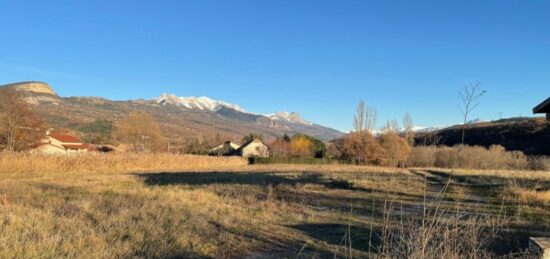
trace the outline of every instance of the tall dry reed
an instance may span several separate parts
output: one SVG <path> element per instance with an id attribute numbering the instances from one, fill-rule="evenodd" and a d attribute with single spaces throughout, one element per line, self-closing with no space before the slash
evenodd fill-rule
<path id="1" fill-rule="evenodd" d="M 85 154 L 74 156 L 51 156 L 22 153 L 0 153 L 0 173 L 54 173 L 77 172 L 89 172 L 106 173 L 119 172 L 161 170 L 168 170 L 211 169 L 241 167 L 247 165 L 246 159 L 239 157 L 214 157 L 193 155 L 163 154 L 112 153 L 108 154 L 95 153 Z"/>

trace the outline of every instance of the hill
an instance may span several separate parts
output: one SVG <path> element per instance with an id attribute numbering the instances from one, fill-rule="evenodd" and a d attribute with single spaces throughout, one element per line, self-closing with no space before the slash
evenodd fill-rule
<path id="1" fill-rule="evenodd" d="M 472 145 L 478 145 L 487 147 L 493 145 L 500 145 L 504 147 L 508 150 L 518 150 L 530 155 L 550 155 L 550 123 L 543 118 L 527 118 L 519 117 L 488 122 L 472 123 L 466 125 L 465 136 L 465 144 Z M 451 146 L 461 143 L 462 129 L 461 125 L 454 126 L 430 132 L 417 133 L 416 139 L 416 143 L 421 144 L 429 144 L 435 140 L 440 144 Z"/>
<path id="2" fill-rule="evenodd" d="M 279 112 L 274 114 L 293 114 L 283 119 L 276 116 L 254 114 L 243 109 L 237 105 L 211 99 L 207 97 L 178 97 L 174 95 L 164 94 L 152 100 L 138 100 L 114 101 L 99 97 L 62 97 L 57 95 L 52 87 L 45 83 L 39 82 L 23 82 L 0 86 L 4 88 L 12 88 L 21 92 L 27 102 L 33 105 L 37 113 L 49 124 L 55 128 L 65 128 L 77 131 L 95 129 L 98 123 L 114 124 L 132 111 L 145 112 L 154 115 L 167 138 L 174 140 L 193 137 L 200 138 L 215 136 L 238 139 L 249 133 L 261 134 L 268 140 L 284 134 L 304 133 L 326 141 L 331 140 L 342 135 L 339 131 L 313 123 L 307 122 L 296 113 Z M 90 132 L 99 134 L 101 132 Z"/>

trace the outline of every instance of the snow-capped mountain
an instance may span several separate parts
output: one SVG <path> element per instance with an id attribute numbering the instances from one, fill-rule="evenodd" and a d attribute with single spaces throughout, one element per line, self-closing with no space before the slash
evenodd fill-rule
<path id="1" fill-rule="evenodd" d="M 173 94 L 163 94 L 158 97 L 153 99 L 156 103 L 163 105 L 169 104 L 190 109 L 216 112 L 226 116 L 228 113 L 227 109 L 222 108 L 228 108 L 246 115 L 262 116 L 278 122 L 285 122 L 310 126 L 314 124 L 304 119 L 296 112 L 289 112 L 283 111 L 270 114 L 262 115 L 247 111 L 238 105 L 219 100 L 215 100 L 205 96 L 199 97 L 179 97 Z"/>
<path id="2" fill-rule="evenodd" d="M 295 123 L 299 124 L 312 125 L 314 124 L 310 122 L 303 119 L 298 113 L 294 112 L 290 113 L 285 111 L 282 112 L 278 112 L 271 114 L 269 114 L 265 115 L 265 116 L 277 121 L 283 121 Z"/>
<path id="3" fill-rule="evenodd" d="M 199 97 L 179 97 L 175 95 L 171 94 L 163 94 L 158 97 L 154 99 L 157 103 L 162 104 L 170 104 L 184 107 L 190 109 L 206 110 L 211 111 L 216 111 L 222 106 L 241 112 L 245 113 L 249 113 L 238 105 L 218 100 L 215 100 L 205 96 Z"/>

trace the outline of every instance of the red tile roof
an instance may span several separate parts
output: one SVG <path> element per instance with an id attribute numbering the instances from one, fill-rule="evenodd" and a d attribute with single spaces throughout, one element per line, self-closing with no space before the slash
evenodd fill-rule
<path id="1" fill-rule="evenodd" d="M 77 137 L 69 135 L 57 134 L 50 134 L 49 136 L 60 141 L 60 142 L 69 143 L 81 143 L 81 140 Z"/>

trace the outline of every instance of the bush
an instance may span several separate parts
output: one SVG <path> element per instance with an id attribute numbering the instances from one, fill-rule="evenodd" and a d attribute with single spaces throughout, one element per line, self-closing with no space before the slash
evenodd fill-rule
<path id="1" fill-rule="evenodd" d="M 488 148 L 477 146 L 457 146 L 453 147 L 439 146 L 427 146 L 413 147 L 408 162 L 410 166 L 423 167 L 430 167 L 451 168 L 456 167 L 474 169 L 514 169 L 521 170 L 531 168 L 533 163 L 529 161 L 523 153 L 519 151 L 506 151 L 502 146 L 494 145 Z"/>
<path id="2" fill-rule="evenodd" d="M 384 149 L 385 155 L 385 161 L 384 165 L 396 167 L 402 167 L 406 164 L 411 149 L 406 139 L 402 138 L 397 134 L 393 132 L 388 132 L 380 135 L 380 146 Z"/>
<path id="3" fill-rule="evenodd" d="M 549 170 L 550 172 L 550 157 L 546 156 L 542 156 L 538 157 L 531 157 L 529 160 L 529 165 L 530 169 L 535 170 Z"/>
<path id="4" fill-rule="evenodd" d="M 337 148 L 342 154 L 342 159 L 353 161 L 357 164 L 376 164 L 381 165 L 385 163 L 385 153 L 383 149 L 376 138 L 368 131 L 364 130 L 364 131 L 350 133 L 335 142 Z"/>
<path id="5" fill-rule="evenodd" d="M 413 166 L 420 167 L 433 167 L 435 164 L 437 148 L 436 146 L 419 146 L 417 147 L 413 147 L 411 150 L 409 157 L 408 163 Z"/>

